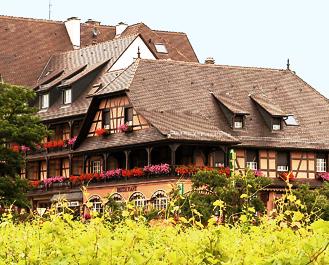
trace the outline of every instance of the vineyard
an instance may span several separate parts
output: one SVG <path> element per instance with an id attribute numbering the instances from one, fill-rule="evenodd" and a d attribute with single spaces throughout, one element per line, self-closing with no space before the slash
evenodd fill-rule
<path id="1" fill-rule="evenodd" d="M 146 223 L 144 219 L 134 220 L 128 217 L 115 226 L 101 218 L 96 217 L 86 222 L 73 221 L 71 215 L 66 214 L 52 216 L 47 220 L 36 218 L 30 222 L 14 223 L 10 216 L 4 217 L 0 225 L 0 264 L 153 264 L 295 264 L 329 264 L 329 222 L 319 220 L 309 225 L 296 230 L 288 227 L 279 227 L 275 221 L 267 221 L 257 226 L 246 226 L 242 224 L 234 226 L 210 224 L 205 228 L 181 223 L 174 225 L 168 219 L 152 225 Z"/>

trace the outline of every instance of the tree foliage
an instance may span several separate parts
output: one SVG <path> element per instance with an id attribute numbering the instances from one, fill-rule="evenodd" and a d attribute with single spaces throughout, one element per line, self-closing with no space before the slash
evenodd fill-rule
<path id="1" fill-rule="evenodd" d="M 24 160 L 23 153 L 16 149 L 11 148 L 12 144 L 19 146 L 23 145 L 32 148 L 36 146 L 43 139 L 47 133 L 46 127 L 40 123 L 40 119 L 36 115 L 36 109 L 32 107 L 30 103 L 35 99 L 35 93 L 30 89 L 18 86 L 0 83 L 0 162 L 0 176 L 4 176 L 15 177 Z"/>
<path id="2" fill-rule="evenodd" d="M 238 174 L 232 177 L 228 177 L 224 174 L 222 174 L 216 170 L 204 170 L 198 172 L 192 176 L 193 190 L 186 196 L 180 198 L 177 203 L 180 207 L 181 214 L 188 217 L 192 217 L 193 213 L 193 209 L 200 214 L 203 223 L 207 222 L 216 211 L 222 211 L 219 213 L 225 221 L 232 223 L 239 218 L 241 214 L 245 211 L 245 208 L 254 209 L 255 213 L 258 212 L 263 213 L 266 207 L 260 197 L 262 189 L 270 184 L 271 182 L 270 178 L 260 177 L 255 177 L 253 173 L 248 171 L 246 175 Z M 225 205 L 225 210 L 224 207 L 216 209 L 213 204 L 220 199 Z"/>

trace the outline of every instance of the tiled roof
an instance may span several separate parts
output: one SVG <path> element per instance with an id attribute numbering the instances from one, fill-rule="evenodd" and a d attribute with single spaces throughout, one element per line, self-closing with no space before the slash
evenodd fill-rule
<path id="1" fill-rule="evenodd" d="M 276 101 L 275 97 L 273 100 L 272 98 L 272 101 L 265 96 L 257 94 L 249 96 L 257 103 L 257 104 L 272 116 L 275 117 L 281 117 L 288 116 L 288 113 L 284 112 L 278 105 L 274 103 Z"/>
<path id="2" fill-rule="evenodd" d="M 243 145 L 258 146 L 304 148 L 312 148 L 329 149 L 329 104 L 326 98 L 321 95 L 292 72 L 288 70 L 280 70 L 260 68 L 211 65 L 163 60 L 139 60 L 135 74 L 127 93 L 136 110 L 142 114 L 164 134 L 170 133 L 170 129 L 180 131 L 196 131 L 196 135 L 203 135 L 211 128 L 215 128 L 242 141 Z M 255 103 L 249 96 L 258 94 L 265 95 L 276 106 L 284 107 L 284 113 L 292 114 L 299 120 L 299 126 L 288 126 L 284 125 L 281 131 L 272 132 L 265 123 Z M 216 95 L 229 93 L 231 98 L 235 99 L 246 112 L 250 113 L 245 122 L 245 128 L 238 130 L 232 130 L 212 94 Z M 272 114 L 278 114 L 278 109 L 274 108 L 277 112 Z"/>
<path id="3" fill-rule="evenodd" d="M 66 29 L 64 22 L 47 20 L 4 16 L 0 16 L 0 73 L 5 82 L 34 87 L 39 79 L 41 73 L 45 67 L 48 69 L 47 65 L 52 57 L 59 53 L 67 51 L 73 51 L 73 47 Z M 139 34 L 147 41 L 153 52 L 155 52 L 154 43 L 160 42 L 166 44 L 169 54 L 161 54 L 157 53 L 157 57 L 175 60 L 198 61 L 185 33 L 165 32 L 152 30 L 142 23 L 128 27 L 124 33 L 118 39 L 129 36 Z M 82 48 L 109 41 L 115 39 L 115 27 L 96 23 L 80 23 L 80 43 Z M 56 64 L 62 64 L 58 60 Z M 101 52 L 95 50 L 94 52 Z"/>
<path id="4" fill-rule="evenodd" d="M 233 113 L 235 114 L 248 115 L 249 113 L 249 112 L 242 108 L 242 107 L 234 98 L 227 96 L 229 95 L 218 94 L 211 92 L 214 97 L 222 104 Z"/>
<path id="5" fill-rule="evenodd" d="M 160 59 L 168 59 L 182 61 L 194 62 L 198 62 L 198 59 L 190 43 L 186 34 L 182 33 L 174 32 L 156 31 L 151 29 L 143 23 L 137 23 L 137 24 L 129 26 L 126 29 L 120 36 L 128 36 L 134 34 L 141 34 L 142 37 L 156 56 Z M 159 43 L 165 44 L 168 53 L 158 53 L 154 45 Z"/>
<path id="6" fill-rule="evenodd" d="M 35 83 L 42 70 L 51 56 L 56 53 L 73 49 L 64 24 L 60 22 L 20 18 L 14 17 L 0 16 L 0 70 L 5 82 L 22 85 L 33 86 Z"/>
<path id="7" fill-rule="evenodd" d="M 57 54 L 52 57 L 40 77 L 40 83 L 43 79 L 45 77 L 47 72 L 53 72 L 59 69 L 64 69 L 68 70 L 77 68 L 87 64 L 94 65 L 111 59 L 111 66 L 135 39 L 138 35 L 132 35 L 130 36 L 116 39 L 76 50 Z"/>
<path id="8" fill-rule="evenodd" d="M 87 137 L 82 143 L 74 152 L 80 152 L 93 150 L 97 150 L 109 148 L 113 148 L 125 146 L 143 144 L 153 142 L 157 142 L 161 141 L 166 140 L 166 137 L 161 134 L 157 129 L 151 127 L 151 128 L 136 131 L 129 133 L 118 133 L 114 134 L 104 137 Z"/>

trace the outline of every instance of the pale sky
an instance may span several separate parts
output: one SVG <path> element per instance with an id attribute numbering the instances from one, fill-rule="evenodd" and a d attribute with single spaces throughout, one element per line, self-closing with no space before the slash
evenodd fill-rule
<path id="1" fill-rule="evenodd" d="M 217 64 L 279 68 L 286 68 L 286 59 L 290 59 L 291 68 L 303 79 L 324 95 L 329 98 L 329 76 L 328 72 L 329 52 L 329 38 L 328 34 L 329 22 L 329 1 L 323 0 L 308 1 L 304 0 L 206 0 L 125 0 L 51 0 L 52 4 L 51 20 L 64 20 L 69 17 L 76 16 L 85 21 L 90 18 L 99 21 L 103 24 L 114 25 L 121 21 L 131 24 L 139 22 L 143 22 L 153 29 L 186 32 L 200 61 L 204 62 L 205 57 L 211 56 L 215 58 Z M 0 0 L 0 14 L 5 15 L 38 18 L 48 18 L 48 6 L 49 0 Z"/>

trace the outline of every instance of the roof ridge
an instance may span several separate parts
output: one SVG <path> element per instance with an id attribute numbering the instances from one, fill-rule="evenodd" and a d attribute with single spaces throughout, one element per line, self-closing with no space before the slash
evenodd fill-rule
<path id="1" fill-rule="evenodd" d="M 187 35 L 185 32 L 175 31 L 160 30 L 152 30 L 154 31 L 164 33 L 180 34 Z"/>
<path id="2" fill-rule="evenodd" d="M 83 47 L 78 49 L 66 51 L 55 54 L 57 57 L 57 55 L 61 55 L 65 54 L 74 53 L 80 51 L 82 51 L 100 46 L 108 43 L 113 42 L 119 41 L 123 39 L 128 39 L 134 37 L 136 38 L 139 34 L 134 34 L 126 36 L 118 38 L 117 38 L 110 40 L 98 43 L 94 45 L 91 45 Z"/>
<path id="3" fill-rule="evenodd" d="M 2 18 L 21 20 L 33 21 L 38 22 L 53 23 L 60 24 L 58 23 L 64 24 L 64 21 L 54 20 L 45 19 L 39 18 L 20 17 L 13 16 L 1 15 L 0 14 L 0 19 Z"/>
<path id="4" fill-rule="evenodd" d="M 179 61 L 175 60 L 167 59 L 159 59 L 155 60 L 149 59 L 140 59 L 143 61 L 150 61 L 158 63 L 163 62 L 169 62 L 175 64 L 192 65 L 204 67 L 225 68 L 231 69 L 230 68 L 234 69 L 251 70 L 262 70 L 282 72 L 290 72 L 290 70 L 283 69 L 277 68 L 256 67 L 250 66 L 238 66 L 230 65 L 210 64 L 206 64 L 198 62 Z"/>

